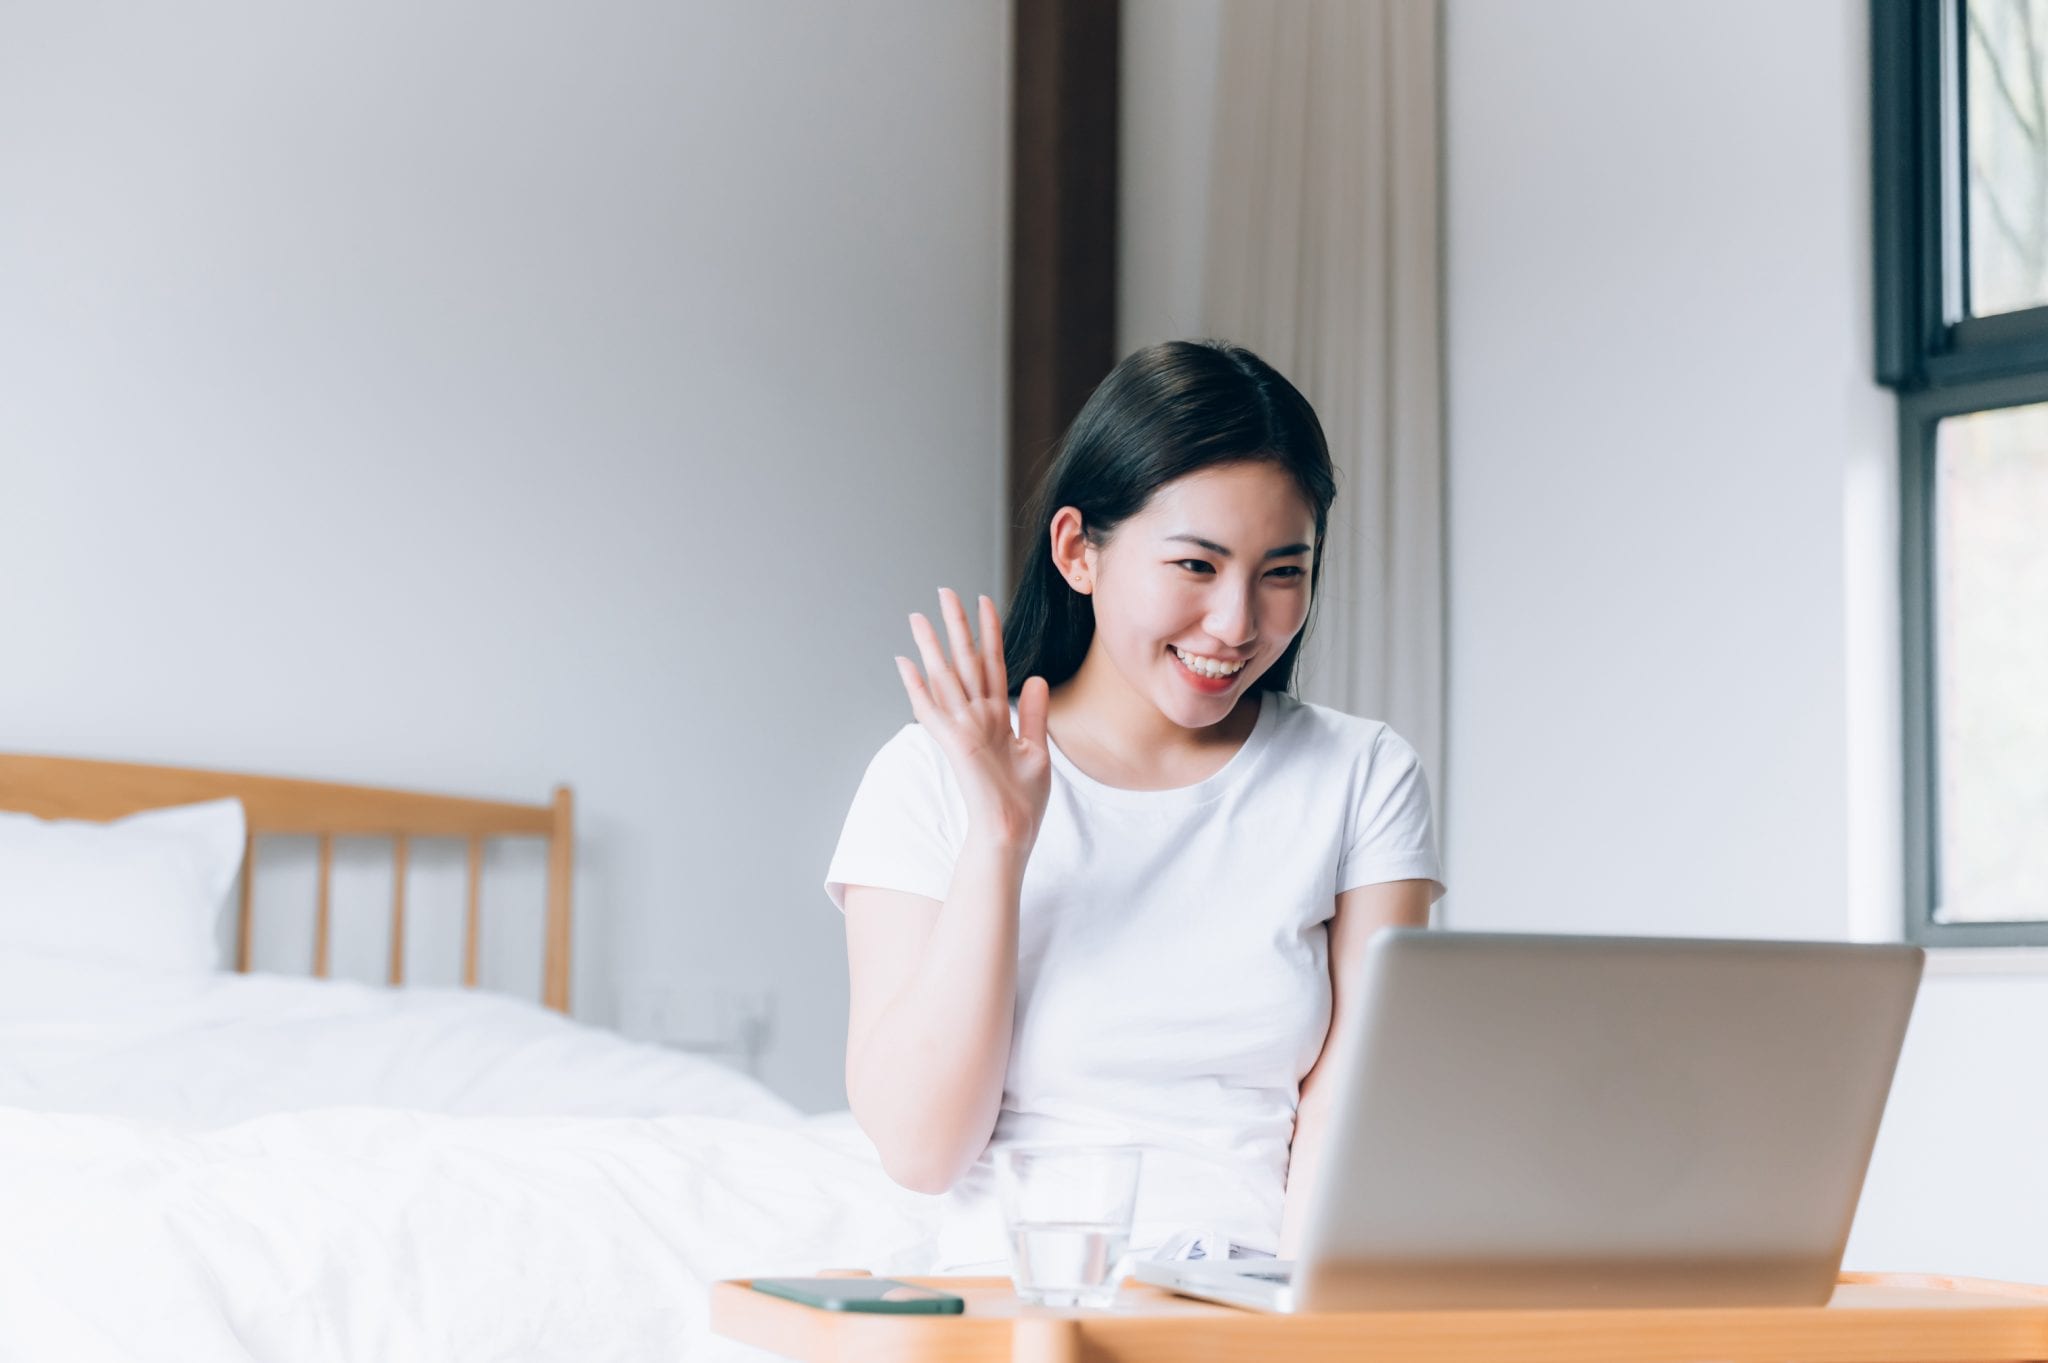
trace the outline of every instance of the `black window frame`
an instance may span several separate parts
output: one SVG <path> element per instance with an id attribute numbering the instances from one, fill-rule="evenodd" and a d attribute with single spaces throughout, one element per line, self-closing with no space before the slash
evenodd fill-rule
<path id="1" fill-rule="evenodd" d="M 1968 197 L 1961 161 L 1943 153 L 1967 148 L 1965 83 L 1966 0 L 1871 0 L 1872 107 L 1876 378 L 1897 392 L 1900 463 L 1905 939 L 1937 947 L 2048 946 L 2048 922 L 1941 923 L 1934 920 L 1939 882 L 1939 753 L 1934 584 L 1935 433 L 1942 419 L 2048 401 L 2048 306 L 1983 317 L 1968 316 Z"/>

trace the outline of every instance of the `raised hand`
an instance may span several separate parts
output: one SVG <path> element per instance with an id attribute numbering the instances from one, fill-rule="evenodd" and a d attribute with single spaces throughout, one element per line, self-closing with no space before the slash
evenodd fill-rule
<path id="1" fill-rule="evenodd" d="M 1033 843 L 1049 797 L 1050 767 L 1046 737 L 1049 688 L 1043 677 L 1028 677 L 1019 693 L 1017 726 L 1012 728 L 1000 622 L 992 599 L 979 597 L 980 639 L 978 646 L 958 596 L 949 589 L 940 588 L 941 613 L 952 650 L 950 658 L 930 622 L 921 612 L 910 615 L 911 630 L 924 664 L 923 675 L 911 660 L 899 655 L 895 660 L 916 718 L 945 751 L 967 803 L 972 829 L 984 835 L 1027 846 Z"/>

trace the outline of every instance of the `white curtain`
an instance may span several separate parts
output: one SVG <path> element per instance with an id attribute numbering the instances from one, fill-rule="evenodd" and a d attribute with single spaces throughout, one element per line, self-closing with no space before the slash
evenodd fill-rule
<path id="1" fill-rule="evenodd" d="M 1203 283 L 1203 331 L 1253 348 L 1305 392 L 1324 424 L 1340 479 L 1314 632 L 1305 655 L 1300 689 L 1307 698 L 1387 722 L 1422 753 L 1441 812 L 1444 740 L 1444 590 L 1438 214 L 1438 0 L 1224 0 Z"/>

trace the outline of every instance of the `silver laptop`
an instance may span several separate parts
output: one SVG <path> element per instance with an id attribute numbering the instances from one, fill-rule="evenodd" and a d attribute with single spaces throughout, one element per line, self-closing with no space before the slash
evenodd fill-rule
<path id="1" fill-rule="evenodd" d="M 1299 1260 L 1140 1262 L 1136 1277 L 1181 1293 L 1269 1311 L 1617 1306 L 1820 1305 L 1830 1298 L 1919 983 L 1924 953 L 1914 946 L 1385 930 L 1371 942 L 1363 992 L 1344 1018 L 1352 1059 L 1332 1110 L 1320 1189 L 1305 1224 Z"/>

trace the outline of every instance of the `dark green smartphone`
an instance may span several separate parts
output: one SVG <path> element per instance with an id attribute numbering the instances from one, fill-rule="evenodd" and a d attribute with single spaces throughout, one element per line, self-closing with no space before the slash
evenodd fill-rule
<path id="1" fill-rule="evenodd" d="M 964 1308 L 963 1297 L 885 1278 L 773 1278 L 751 1280 L 753 1290 L 824 1310 L 881 1313 L 926 1314 L 960 1314 Z"/>

